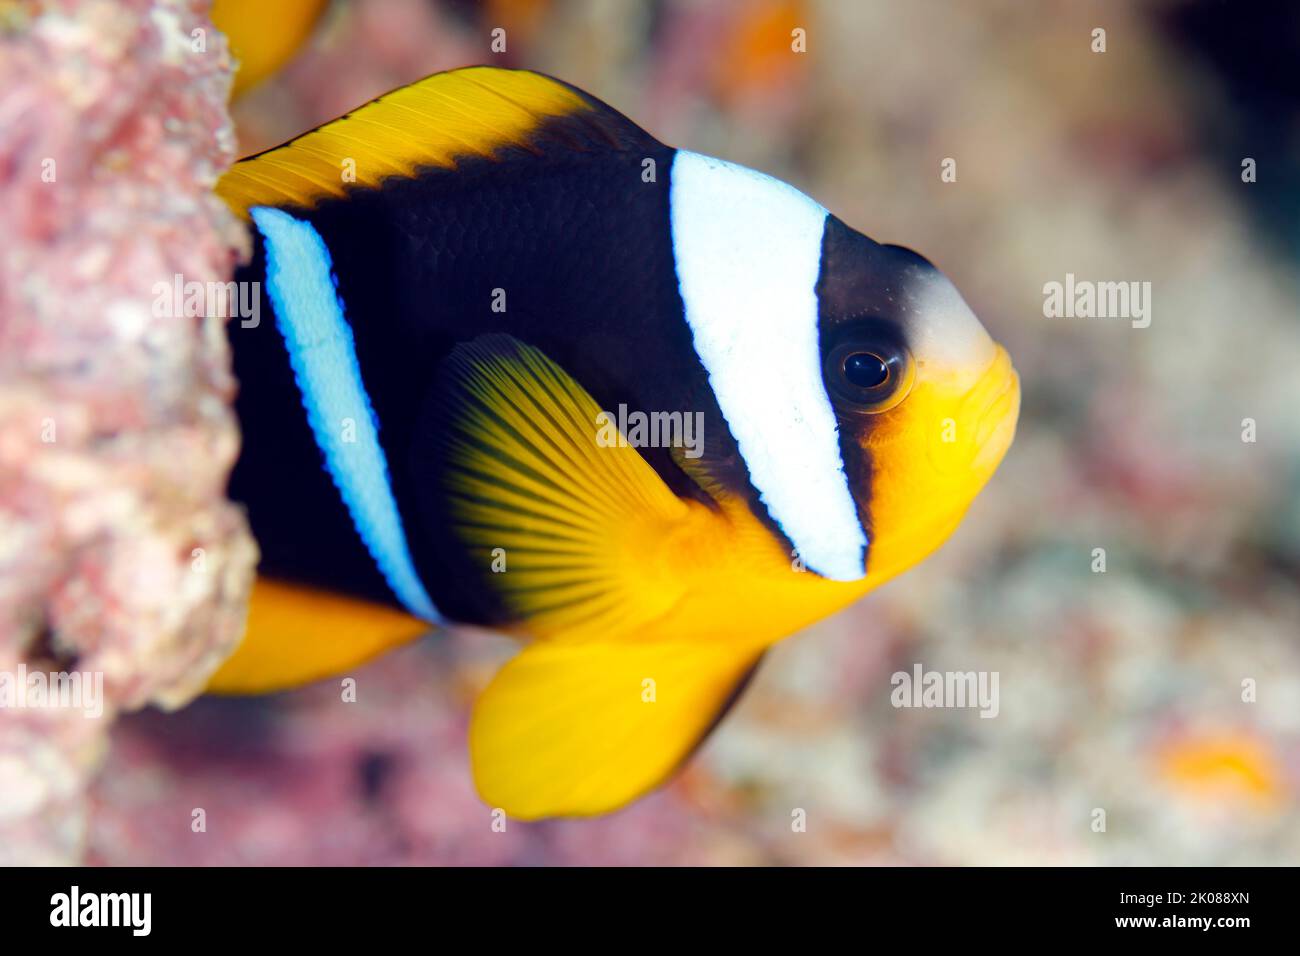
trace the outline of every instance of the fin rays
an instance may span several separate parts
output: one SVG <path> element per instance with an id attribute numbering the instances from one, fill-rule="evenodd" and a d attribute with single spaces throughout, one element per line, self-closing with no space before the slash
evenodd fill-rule
<path id="1" fill-rule="evenodd" d="M 511 611 L 528 620 L 535 633 L 579 641 L 601 632 L 642 630 L 675 603 L 687 582 L 679 578 L 645 575 L 666 532 L 685 521 L 690 510 L 666 486 L 634 448 L 597 445 L 597 405 L 586 392 L 540 352 L 507 336 L 489 335 L 458 347 L 447 360 L 438 396 L 443 407 L 432 417 L 443 424 L 446 501 L 454 530 L 470 553 L 486 557 L 498 548 L 506 549 L 508 573 L 486 575 L 488 583 L 499 590 Z"/>
<path id="2" fill-rule="evenodd" d="M 437 74 L 391 92 L 284 145 L 239 162 L 220 179 L 216 191 L 241 215 L 254 206 L 311 208 L 324 199 L 345 197 L 351 189 L 379 187 L 388 177 L 410 177 L 429 167 L 454 168 L 463 157 L 503 157 L 510 148 L 519 148 L 537 160 L 545 155 L 538 138 L 548 131 L 570 148 L 581 148 L 557 120 L 569 119 L 604 149 L 620 149 L 637 140 L 653 141 L 631 122 L 597 100 L 542 74 L 487 67 L 473 67 Z M 341 164 L 348 159 L 354 162 L 355 181 L 344 181 Z"/>

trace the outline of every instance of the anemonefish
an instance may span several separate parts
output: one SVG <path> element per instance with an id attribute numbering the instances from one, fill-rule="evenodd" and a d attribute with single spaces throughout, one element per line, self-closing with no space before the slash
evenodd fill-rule
<path id="1" fill-rule="evenodd" d="M 607 813 L 664 782 L 724 715 L 771 644 L 840 608 L 919 561 L 946 539 L 1007 451 L 1018 419 L 1019 383 L 1006 352 L 992 340 L 950 281 L 917 253 L 871 240 L 789 185 L 740 165 L 663 145 L 607 105 L 567 84 L 532 72 L 471 68 L 433 75 L 230 169 L 217 192 L 251 224 L 256 253 L 239 279 L 260 282 L 270 322 L 230 324 L 244 446 L 232 478 L 231 496 L 244 503 L 263 554 L 244 643 L 213 681 L 218 692 L 268 691 L 339 673 L 433 628 L 459 623 L 497 628 L 527 642 L 477 699 L 467 736 L 474 780 L 484 802 L 520 819 Z M 633 415 L 701 416 L 697 446 L 607 432 Z"/>
<path id="2" fill-rule="evenodd" d="M 273 74 L 288 62 L 309 39 L 326 10 L 328 0 L 280 0 L 270 5 L 264 0 L 213 0 L 211 15 L 213 22 L 226 37 L 237 67 L 231 89 L 232 98 L 237 98 Z"/>

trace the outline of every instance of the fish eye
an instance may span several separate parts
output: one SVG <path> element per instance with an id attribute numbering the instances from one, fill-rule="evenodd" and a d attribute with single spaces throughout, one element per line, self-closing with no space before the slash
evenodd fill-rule
<path id="1" fill-rule="evenodd" d="M 826 355 L 824 373 L 828 389 L 841 410 L 857 413 L 879 413 L 895 406 L 905 398 L 911 387 L 914 371 L 911 355 L 897 334 L 880 321 L 872 321 L 843 330 Z"/>
<path id="2" fill-rule="evenodd" d="M 854 386 L 865 389 L 877 388 L 887 384 L 890 376 L 890 369 L 888 363 L 875 353 L 865 351 L 851 353 L 843 359 L 843 369 L 846 379 Z"/>

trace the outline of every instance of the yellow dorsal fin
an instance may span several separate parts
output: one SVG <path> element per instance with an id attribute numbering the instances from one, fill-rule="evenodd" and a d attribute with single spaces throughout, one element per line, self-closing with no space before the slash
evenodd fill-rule
<path id="1" fill-rule="evenodd" d="M 501 594 L 509 610 L 525 620 L 528 632 L 575 641 L 644 632 L 679 602 L 691 580 L 680 559 L 684 537 L 703 531 L 703 523 L 716 520 L 706 508 L 678 499 L 636 449 L 609 440 L 611 432 L 597 421 L 602 409 L 576 381 L 538 350 L 505 335 L 487 335 L 457 347 L 447 361 L 438 394 L 441 407 L 427 419 L 437 422 L 451 526 L 483 570 L 483 579 Z"/>
<path id="2" fill-rule="evenodd" d="M 607 148 L 647 135 L 606 105 L 556 80 L 535 72 L 487 67 L 471 67 L 437 74 L 393 91 L 283 145 L 248 158 L 234 165 L 219 181 L 216 190 L 236 212 L 245 215 L 253 206 L 310 207 L 323 199 L 344 197 L 352 188 L 376 187 L 392 176 L 414 177 L 422 168 L 454 166 L 463 157 L 497 157 L 507 147 L 517 147 L 539 155 L 538 136 L 549 120 L 572 117 L 592 144 L 598 142 Z"/>
<path id="3" fill-rule="evenodd" d="M 210 681 L 208 692 L 230 694 L 259 694 L 295 687 L 358 667 L 387 650 L 411 641 L 430 631 L 429 624 L 403 612 L 378 604 L 274 579 L 258 577 L 253 590 L 243 642 Z"/>
<path id="4" fill-rule="evenodd" d="M 483 801 L 515 818 L 528 820 L 554 816 L 587 816 L 615 810 L 663 782 L 688 757 L 737 696 L 760 658 L 762 651 L 717 643 L 646 642 L 573 644 L 541 642 L 529 646 L 501 670 L 477 702 L 470 725 L 469 746 L 475 782 Z"/>

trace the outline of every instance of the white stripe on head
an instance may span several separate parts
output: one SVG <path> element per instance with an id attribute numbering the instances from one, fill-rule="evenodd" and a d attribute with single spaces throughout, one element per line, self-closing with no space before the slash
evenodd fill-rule
<path id="1" fill-rule="evenodd" d="M 832 580 L 855 580 L 863 577 L 865 538 L 841 460 L 837 423 L 823 380 L 816 291 L 826 210 L 790 186 L 753 170 L 690 152 L 677 151 L 671 173 L 671 224 L 678 281 L 694 344 L 724 416 L 765 507 L 809 568 Z"/>

